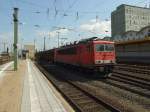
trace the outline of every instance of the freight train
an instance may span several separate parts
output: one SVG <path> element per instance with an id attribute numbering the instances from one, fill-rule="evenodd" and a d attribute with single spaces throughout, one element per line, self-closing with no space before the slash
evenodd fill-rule
<path id="1" fill-rule="evenodd" d="M 116 58 L 116 62 L 119 63 L 135 64 L 150 64 L 150 38 L 142 38 L 144 39 L 132 40 L 120 42 L 116 42 L 115 44 Z"/>
<path id="2" fill-rule="evenodd" d="M 79 43 L 75 42 L 73 44 L 62 46 L 58 48 L 55 48 L 50 50 L 38 52 L 36 54 L 36 59 L 41 62 L 42 61 L 43 61 L 51 63 L 51 62 L 56 63 L 60 63 L 64 65 L 71 66 L 75 66 L 73 67 L 84 69 L 82 70 L 88 71 L 95 74 L 95 73 L 105 77 L 109 75 L 111 72 L 113 65 L 115 62 L 115 55 L 114 46 L 114 42 L 109 41 L 105 41 L 97 39 L 97 37 L 92 37 L 94 38 L 85 39 L 78 42 Z"/>

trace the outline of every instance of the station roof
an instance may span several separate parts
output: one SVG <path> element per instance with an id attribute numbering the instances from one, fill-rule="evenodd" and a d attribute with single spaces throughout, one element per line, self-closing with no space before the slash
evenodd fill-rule
<path id="1" fill-rule="evenodd" d="M 150 42 L 150 37 L 147 38 L 135 40 L 131 40 L 118 42 L 115 42 L 115 45 L 119 45 L 132 44 L 145 43 Z"/>

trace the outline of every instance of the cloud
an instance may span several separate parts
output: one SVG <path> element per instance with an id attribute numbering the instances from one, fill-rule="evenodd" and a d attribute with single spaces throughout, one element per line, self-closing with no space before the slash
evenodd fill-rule
<path id="1" fill-rule="evenodd" d="M 14 39 L 14 33 L 12 32 L 1 32 L 0 35 L 0 42 L 13 43 Z M 21 37 L 22 35 L 19 31 L 18 34 L 18 41 Z"/>
<path id="2" fill-rule="evenodd" d="M 86 31 L 97 34 L 102 35 L 110 35 L 111 33 L 111 21 L 110 20 L 106 21 L 97 20 L 97 21 L 94 19 L 91 20 L 87 23 L 81 24 L 80 27 L 81 30 Z"/>
<path id="3" fill-rule="evenodd" d="M 70 32 L 69 31 L 68 29 L 60 29 L 60 30 L 46 31 L 37 31 L 37 35 L 40 36 L 44 37 L 42 36 L 47 36 L 50 37 L 48 36 L 52 37 L 56 37 L 58 34 L 59 31 L 61 35 L 66 35 Z"/>
<path id="4" fill-rule="evenodd" d="M 5 43 L 9 42 L 12 42 L 13 40 L 13 32 L 2 32 L 0 35 L 0 41 L 3 42 L 7 42 Z"/>

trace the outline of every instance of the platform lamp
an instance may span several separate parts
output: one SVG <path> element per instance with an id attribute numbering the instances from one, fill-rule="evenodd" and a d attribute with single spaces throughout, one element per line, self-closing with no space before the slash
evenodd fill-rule
<path id="1" fill-rule="evenodd" d="M 38 49 L 36 48 L 37 46 L 38 39 L 37 41 L 36 36 L 33 41 L 34 41 L 34 47 L 36 51 Z M 40 28 L 40 25 L 36 24 L 33 26 L 36 28 Z M 34 12 L 37 13 L 41 13 L 39 12 Z"/>

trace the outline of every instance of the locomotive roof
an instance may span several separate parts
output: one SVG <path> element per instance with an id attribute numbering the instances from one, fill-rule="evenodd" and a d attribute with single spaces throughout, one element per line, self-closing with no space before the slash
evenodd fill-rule
<path id="1" fill-rule="evenodd" d="M 55 49 L 54 47 L 53 49 L 46 50 L 44 51 L 40 51 L 36 53 L 41 53 L 45 52 L 54 51 Z"/>
<path id="2" fill-rule="evenodd" d="M 43 51 L 40 51 L 36 53 L 41 53 L 46 52 L 44 53 L 49 52 L 53 50 L 57 49 L 59 49 L 57 50 L 62 49 L 78 46 L 84 44 L 90 43 L 99 44 L 106 44 L 106 43 L 110 44 L 114 44 L 114 42 L 112 41 L 106 41 L 98 39 L 94 40 L 92 40 L 88 41 L 90 40 L 86 41 L 81 41 L 77 43 L 73 44 L 66 45 L 64 46 L 60 46 L 59 48 L 55 48 Z M 93 38 L 95 38 L 94 36 Z"/>
<path id="3" fill-rule="evenodd" d="M 109 41 L 99 40 L 94 40 L 93 43 L 100 43 L 107 44 L 105 43 L 113 44 L 114 42 L 113 41 Z"/>
<path id="4" fill-rule="evenodd" d="M 134 44 L 143 43 L 150 42 L 150 38 L 143 38 L 145 39 L 132 40 L 125 41 L 119 42 L 115 42 L 115 45 L 121 45 L 130 44 Z"/>
<path id="5" fill-rule="evenodd" d="M 64 46 L 63 46 L 56 49 L 63 49 L 67 48 L 74 47 L 81 45 L 87 44 L 88 43 L 101 44 L 114 44 L 114 42 L 113 41 L 109 41 L 99 40 L 90 40 L 92 41 L 83 42 L 79 43 L 81 42 L 74 44 L 72 44 Z"/>

